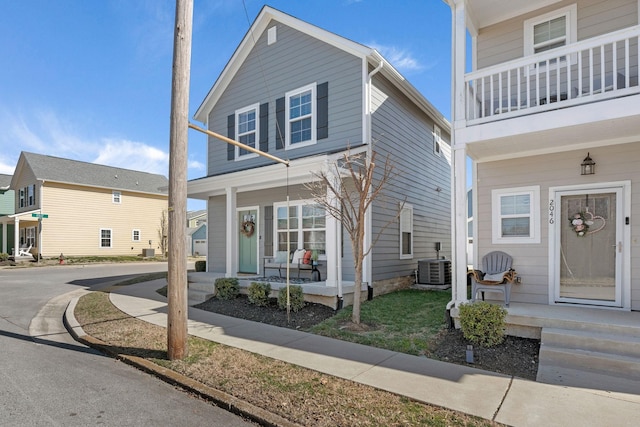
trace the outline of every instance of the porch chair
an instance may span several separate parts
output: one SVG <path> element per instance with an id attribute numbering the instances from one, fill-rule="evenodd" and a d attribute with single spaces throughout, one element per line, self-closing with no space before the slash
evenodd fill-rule
<path id="1" fill-rule="evenodd" d="M 33 256 L 30 251 L 32 249 L 32 245 L 29 245 L 28 248 L 19 248 L 18 255 L 19 256 Z"/>
<path id="2" fill-rule="evenodd" d="M 484 291 L 492 292 L 497 291 L 503 293 L 506 306 L 509 307 L 511 288 L 512 283 L 516 281 L 517 273 L 512 267 L 512 257 L 506 253 L 501 251 L 494 251 L 485 255 L 482 259 L 482 270 L 474 270 L 470 272 L 472 288 L 472 301 L 476 300 L 478 291 L 482 293 L 482 298 L 484 301 Z"/>

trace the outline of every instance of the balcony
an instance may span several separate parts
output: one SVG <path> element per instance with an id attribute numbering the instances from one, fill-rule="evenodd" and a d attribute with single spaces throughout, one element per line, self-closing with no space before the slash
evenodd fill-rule
<path id="1" fill-rule="evenodd" d="M 465 110 L 467 127 L 588 104 L 639 94 L 638 69 L 640 25 L 592 38 L 561 48 L 482 69 L 465 75 Z"/>

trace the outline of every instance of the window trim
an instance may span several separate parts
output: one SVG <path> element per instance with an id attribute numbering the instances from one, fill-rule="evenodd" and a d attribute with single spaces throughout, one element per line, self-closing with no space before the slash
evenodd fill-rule
<path id="1" fill-rule="evenodd" d="M 112 203 L 117 204 L 121 204 L 122 202 L 122 195 L 121 191 L 113 190 L 112 193 Z"/>
<path id="2" fill-rule="evenodd" d="M 140 229 L 132 229 L 132 241 L 135 242 L 140 242 L 141 240 L 141 234 Z M 137 233 L 137 240 L 136 237 L 136 231 Z"/>
<path id="3" fill-rule="evenodd" d="M 441 144 L 442 144 L 441 130 L 438 126 L 434 124 L 433 129 L 433 150 L 434 154 L 440 157 L 442 156 L 442 148 Z"/>
<path id="4" fill-rule="evenodd" d="M 540 230 L 541 226 L 540 221 L 540 186 L 527 186 L 514 188 L 492 189 L 492 210 L 491 214 L 492 220 L 492 244 L 536 244 L 541 242 Z M 530 199 L 530 211 L 528 215 L 519 215 L 518 217 L 528 216 L 530 220 L 529 236 L 502 236 L 502 221 L 503 217 L 501 214 L 501 198 L 505 196 L 517 196 L 520 195 L 529 195 Z"/>
<path id="5" fill-rule="evenodd" d="M 577 41 L 577 6 L 574 2 L 574 4 L 528 19 L 524 21 L 524 56 L 530 56 L 535 54 L 534 37 L 534 30 L 535 26 L 552 20 L 564 16 L 566 17 L 565 47 Z"/>
<path id="6" fill-rule="evenodd" d="M 316 135 L 317 137 L 317 103 L 316 99 L 317 95 L 317 83 L 315 82 L 299 88 L 285 93 L 285 150 L 293 149 L 316 144 L 317 140 Z M 302 116 L 292 121 L 290 118 L 290 98 L 308 91 L 311 91 L 311 113 L 302 117 Z M 310 140 L 305 141 L 293 144 L 291 142 L 291 122 L 302 120 L 310 116 L 311 122 L 311 136 Z"/>
<path id="7" fill-rule="evenodd" d="M 240 123 L 239 116 L 244 113 L 249 112 L 253 110 L 255 113 L 255 131 L 254 129 L 255 137 L 254 148 L 259 148 L 260 134 L 260 103 L 256 103 L 249 106 L 239 109 L 235 111 L 235 140 L 240 141 L 241 134 L 239 129 Z M 235 146 L 234 160 L 238 161 L 256 157 L 259 155 L 255 153 L 240 154 L 240 147 Z M 252 132 L 244 132 L 242 136 L 250 134 Z"/>
<path id="8" fill-rule="evenodd" d="M 413 259 L 414 255 L 414 212 L 413 205 L 405 203 L 402 207 L 399 217 L 399 259 Z M 410 219 L 409 230 L 410 240 L 409 245 L 410 253 L 406 254 L 403 253 L 403 229 L 404 231 L 403 222 L 403 218 L 405 211 L 410 215 Z"/>
<path id="9" fill-rule="evenodd" d="M 113 248 L 113 232 L 111 228 L 100 228 L 99 235 L 99 248 L 102 249 L 109 249 Z M 105 231 L 109 231 L 109 246 L 103 246 L 102 241 L 103 241 L 102 232 Z"/>
<path id="10" fill-rule="evenodd" d="M 273 203 L 273 252 L 274 254 L 279 250 L 278 245 L 278 233 L 287 231 L 278 229 L 278 208 L 297 207 L 297 215 L 298 225 L 297 229 L 288 229 L 289 234 L 293 230 L 298 233 L 298 241 L 294 244 L 300 248 L 304 247 L 304 232 L 311 230 L 325 232 L 325 254 L 318 254 L 318 260 L 326 260 L 327 243 L 327 222 L 328 214 L 325 209 L 325 228 L 315 228 L 311 229 L 303 227 L 303 212 L 302 208 L 305 206 L 321 206 L 312 200 L 300 200 L 287 203 L 288 202 L 277 202 Z"/>

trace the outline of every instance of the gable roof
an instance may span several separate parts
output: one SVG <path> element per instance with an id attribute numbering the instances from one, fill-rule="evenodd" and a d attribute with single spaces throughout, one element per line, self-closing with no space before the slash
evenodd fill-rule
<path id="1" fill-rule="evenodd" d="M 0 174 L 0 190 L 8 190 L 12 179 L 12 175 Z"/>
<path id="2" fill-rule="evenodd" d="M 205 210 L 201 210 L 189 211 L 187 213 L 187 220 L 189 220 L 203 216 L 206 216 L 207 212 L 206 208 Z"/>
<path id="3" fill-rule="evenodd" d="M 143 172 L 74 160 L 26 152 L 22 151 L 10 186 L 15 189 L 17 177 L 22 168 L 29 167 L 37 180 L 113 189 L 144 193 L 159 194 L 166 194 L 168 179 L 162 175 Z"/>
<path id="4" fill-rule="evenodd" d="M 450 124 L 442 114 L 411 84 L 376 50 L 333 33 L 294 17 L 271 7 L 265 5 L 261 10 L 223 70 L 194 115 L 194 119 L 202 123 L 206 123 L 208 113 L 217 102 L 250 53 L 261 34 L 268 28 L 271 21 L 276 21 L 320 40 L 366 61 L 374 67 L 382 66 L 379 72 L 384 75 L 414 103 L 428 114 L 441 126 L 449 132 Z"/>

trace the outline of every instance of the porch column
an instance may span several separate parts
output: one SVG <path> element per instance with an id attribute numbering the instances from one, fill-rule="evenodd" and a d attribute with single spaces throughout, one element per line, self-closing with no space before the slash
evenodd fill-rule
<path id="1" fill-rule="evenodd" d="M 452 96 L 453 100 L 452 107 L 453 127 L 451 137 L 451 143 L 453 151 L 452 166 L 452 177 L 453 187 L 451 204 L 452 208 L 452 229 L 451 233 L 452 249 L 452 302 L 456 305 L 467 300 L 467 268 L 466 249 L 467 243 L 466 162 L 466 147 L 464 141 L 458 141 L 457 135 L 459 129 L 463 129 L 466 124 L 465 97 L 466 37 L 466 22 L 465 1 L 455 1 L 452 12 Z"/>
<path id="2" fill-rule="evenodd" d="M 18 217 L 16 216 L 14 221 L 14 251 L 12 255 L 17 256 L 19 252 L 20 243 L 19 238 L 19 225 L 20 221 Z"/>
<path id="3" fill-rule="evenodd" d="M 237 239 L 238 227 L 236 215 L 237 201 L 237 188 L 233 187 L 226 188 L 226 266 L 225 277 L 234 277 L 237 275 L 238 267 L 237 254 L 238 256 L 237 243 Z"/>

